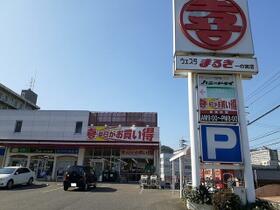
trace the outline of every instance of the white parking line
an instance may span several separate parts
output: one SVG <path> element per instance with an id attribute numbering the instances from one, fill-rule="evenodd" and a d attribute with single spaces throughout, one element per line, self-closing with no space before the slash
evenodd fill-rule
<path id="1" fill-rule="evenodd" d="M 58 188 L 57 188 L 45 191 L 42 191 L 42 193 L 46 193 L 58 190 L 63 188 L 64 187 L 60 187 Z"/>

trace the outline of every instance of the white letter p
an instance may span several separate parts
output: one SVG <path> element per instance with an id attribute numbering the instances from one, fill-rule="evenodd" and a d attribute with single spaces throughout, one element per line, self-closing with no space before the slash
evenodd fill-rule
<path id="1" fill-rule="evenodd" d="M 232 129 L 228 128 L 208 127 L 206 128 L 207 142 L 207 148 L 208 158 L 211 159 L 216 159 L 216 149 L 231 149 L 235 147 L 237 142 L 237 138 L 236 134 Z M 217 138 L 218 134 L 220 136 L 225 136 L 227 137 L 226 141 L 218 141 Z"/>

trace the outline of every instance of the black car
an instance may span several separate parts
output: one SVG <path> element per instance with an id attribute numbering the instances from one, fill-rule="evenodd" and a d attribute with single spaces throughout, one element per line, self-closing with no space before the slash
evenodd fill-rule
<path id="1" fill-rule="evenodd" d="M 76 187 L 86 190 L 91 186 L 95 189 L 97 180 L 94 170 L 91 167 L 87 166 L 79 166 L 75 165 L 77 166 L 72 166 L 68 168 L 65 174 L 63 184 L 65 192 L 66 191 L 67 191 L 69 187 Z"/>

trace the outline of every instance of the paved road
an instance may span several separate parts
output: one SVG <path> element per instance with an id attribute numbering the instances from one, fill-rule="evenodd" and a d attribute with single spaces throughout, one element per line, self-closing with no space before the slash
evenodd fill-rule
<path id="1" fill-rule="evenodd" d="M 17 187 L 11 190 L 0 189 L 0 209 L 3 210 L 186 210 L 182 202 L 178 197 L 178 192 L 173 193 L 170 190 L 140 189 L 138 185 L 132 184 L 114 184 L 100 183 L 96 189 L 93 189 L 86 192 L 80 191 L 72 188 L 68 191 L 63 191 L 61 183 L 49 183 L 49 185 L 42 183 L 35 183 L 35 185 L 31 187 L 27 186 L 23 186 Z"/>

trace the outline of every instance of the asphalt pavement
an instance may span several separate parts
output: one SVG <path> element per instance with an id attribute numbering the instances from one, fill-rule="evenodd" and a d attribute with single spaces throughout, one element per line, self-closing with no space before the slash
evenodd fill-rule
<path id="1" fill-rule="evenodd" d="M 3 210 L 186 210 L 183 203 L 179 198 L 178 191 L 153 189 L 140 189 L 139 185 L 133 184 L 99 183 L 96 189 L 91 189 L 88 191 L 82 191 L 75 188 L 71 188 L 67 191 L 64 191 L 61 183 L 51 182 L 47 183 L 37 182 L 31 186 L 20 186 L 16 187 L 11 190 L 4 189 L 0 189 L 0 209 Z"/>

